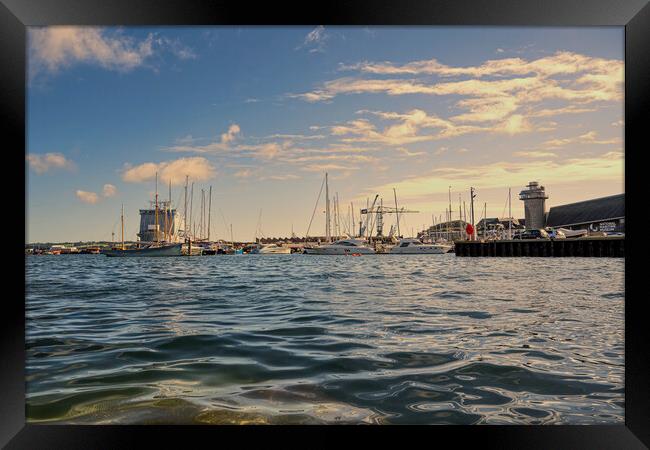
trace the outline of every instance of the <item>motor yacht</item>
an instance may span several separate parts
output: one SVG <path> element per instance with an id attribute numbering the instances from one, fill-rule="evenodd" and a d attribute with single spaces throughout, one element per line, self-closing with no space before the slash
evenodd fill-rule
<path id="1" fill-rule="evenodd" d="M 406 239 L 402 239 L 390 250 L 389 254 L 442 254 L 447 253 L 452 249 L 452 245 L 442 244 L 424 244 L 419 239 L 407 238 Z"/>
<path id="2" fill-rule="evenodd" d="M 356 255 L 375 254 L 375 250 L 367 245 L 366 241 L 359 239 L 342 239 L 329 244 L 326 244 L 311 248 L 305 248 L 304 252 L 307 254 L 324 255 Z"/>

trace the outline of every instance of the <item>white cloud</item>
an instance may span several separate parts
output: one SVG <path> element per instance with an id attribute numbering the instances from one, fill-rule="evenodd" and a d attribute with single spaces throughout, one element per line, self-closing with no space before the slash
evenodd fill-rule
<path id="1" fill-rule="evenodd" d="M 163 149 L 164 151 L 177 152 L 202 153 L 210 153 L 215 154 L 232 150 L 232 145 L 241 135 L 241 129 L 239 125 L 235 124 L 231 124 L 226 132 L 222 133 L 219 140 L 203 145 L 194 145 L 195 142 L 200 140 L 198 138 L 194 138 L 190 135 L 177 139 L 175 145 Z"/>
<path id="2" fill-rule="evenodd" d="M 105 197 L 113 197 L 117 192 L 117 187 L 111 184 L 104 184 L 102 194 Z"/>
<path id="3" fill-rule="evenodd" d="M 506 127 L 500 127 L 484 128 L 472 125 L 458 125 L 451 121 L 443 119 L 435 115 L 430 115 L 418 108 L 404 113 L 360 110 L 358 113 L 375 115 L 384 120 L 395 122 L 380 130 L 367 119 L 359 119 L 350 121 L 345 124 L 331 127 L 331 134 L 337 136 L 345 136 L 340 140 L 345 143 L 358 142 L 379 143 L 385 145 L 394 145 L 401 146 L 412 143 L 452 137 L 479 131 L 487 131 L 499 132 L 504 131 Z M 423 134 L 419 132 L 423 129 L 436 129 L 435 133 Z"/>
<path id="4" fill-rule="evenodd" d="M 224 144 L 229 144 L 233 141 L 234 141 L 237 136 L 241 131 L 240 127 L 236 124 L 233 124 L 229 127 L 227 132 L 222 134 L 221 137 L 221 143 Z"/>
<path id="5" fill-rule="evenodd" d="M 617 145 L 621 143 L 620 138 L 606 139 L 598 139 L 596 131 L 591 131 L 578 136 L 567 138 L 558 138 L 545 141 L 542 145 L 544 148 L 553 149 L 561 148 L 571 144 L 572 145 L 590 144 L 601 145 Z"/>
<path id="6" fill-rule="evenodd" d="M 257 174 L 257 171 L 249 168 L 245 168 L 238 171 L 234 173 L 234 176 L 238 178 L 249 178 Z"/>
<path id="7" fill-rule="evenodd" d="M 553 55 L 536 59 L 508 58 L 489 60 L 477 66 L 455 67 L 443 64 L 435 59 L 415 61 L 400 65 L 389 62 L 372 63 L 364 62 L 348 66 L 342 65 L 339 70 L 361 72 L 361 76 L 348 76 L 327 81 L 311 91 L 297 94 L 287 94 L 291 98 L 299 98 L 308 102 L 328 102 L 340 95 L 365 94 L 380 94 L 392 96 L 413 95 L 451 96 L 460 97 L 453 106 L 463 111 L 447 119 L 452 122 L 464 124 L 479 123 L 502 123 L 501 131 L 510 134 L 530 131 L 535 127 L 527 120 L 533 117 L 546 117 L 564 114 L 574 114 L 594 111 L 605 102 L 621 102 L 623 95 L 624 68 L 622 60 L 597 58 L 570 52 L 559 52 Z M 544 104 L 545 100 L 562 104 L 552 110 Z M 367 78 L 364 74 L 387 76 L 392 78 Z M 405 75 L 410 78 L 399 78 Z"/>
<path id="8" fill-rule="evenodd" d="M 300 179 L 301 177 L 297 175 L 293 174 L 288 174 L 284 175 L 276 175 L 268 176 L 268 179 L 278 181 L 284 181 Z"/>
<path id="9" fill-rule="evenodd" d="M 26 156 L 29 166 L 38 174 L 44 173 L 52 169 L 72 169 L 75 167 L 73 162 L 60 153 L 47 153 L 45 154 L 30 154 Z"/>
<path id="10" fill-rule="evenodd" d="M 186 176 L 195 181 L 204 181 L 213 178 L 216 174 L 216 170 L 210 161 L 203 157 L 187 157 L 174 160 L 157 163 L 149 162 L 134 166 L 126 164 L 122 172 L 122 179 L 126 182 L 147 182 L 155 179 L 156 172 L 161 182 L 167 183 L 170 181 L 174 184 L 183 184 Z"/>
<path id="11" fill-rule="evenodd" d="M 271 143 L 267 143 L 259 146 L 256 152 L 256 156 L 268 159 L 272 159 L 277 156 L 281 151 L 281 145 L 272 141 Z"/>
<path id="12" fill-rule="evenodd" d="M 315 172 L 336 171 L 344 171 L 357 170 L 360 168 L 358 167 L 345 166 L 334 164 L 312 164 L 302 167 L 302 170 L 310 172 Z"/>
<path id="13" fill-rule="evenodd" d="M 95 204 L 99 201 L 99 197 L 97 193 L 80 190 L 77 190 L 76 193 L 77 198 L 81 201 L 85 203 L 91 204 Z"/>
<path id="14" fill-rule="evenodd" d="M 44 71 L 55 72 L 77 63 L 95 64 L 106 69 L 120 71 L 128 71 L 146 64 L 158 50 L 167 50 L 180 59 L 192 59 L 197 57 L 190 48 L 182 45 L 179 41 L 157 36 L 153 33 L 148 34 L 145 39 L 137 39 L 127 36 L 120 31 L 110 32 L 103 28 L 75 26 L 50 26 L 29 29 L 30 47 L 29 63 L 31 75 Z"/>
<path id="15" fill-rule="evenodd" d="M 325 48 L 325 43 L 329 36 L 325 31 L 325 27 L 321 25 L 318 26 L 306 35 L 302 44 L 296 48 L 296 50 L 304 48 L 307 48 L 310 53 L 319 52 L 323 52 Z"/>
<path id="16" fill-rule="evenodd" d="M 557 154 L 552 152 L 544 151 L 538 150 L 540 151 L 518 151 L 513 153 L 514 157 L 515 156 L 526 158 L 553 158 L 557 157 Z"/>

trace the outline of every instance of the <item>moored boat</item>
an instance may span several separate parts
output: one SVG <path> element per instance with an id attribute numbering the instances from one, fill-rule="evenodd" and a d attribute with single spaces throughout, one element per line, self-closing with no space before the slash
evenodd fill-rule
<path id="1" fill-rule="evenodd" d="M 249 253 L 254 254 L 291 254 L 291 248 L 287 247 L 283 247 L 276 244 L 269 244 L 267 245 L 263 245 L 254 249 Z"/>
<path id="2" fill-rule="evenodd" d="M 452 249 L 452 245 L 440 244 L 424 244 L 418 239 L 406 238 L 401 240 L 388 252 L 391 254 L 442 254 L 447 253 Z"/>
<path id="3" fill-rule="evenodd" d="M 175 256 L 182 256 L 181 248 L 183 244 L 181 243 L 174 243 L 172 244 L 154 244 L 147 246 L 136 248 L 113 249 L 103 251 L 104 254 L 109 257 L 152 257 Z"/>
<path id="4" fill-rule="evenodd" d="M 344 239 L 332 243 L 310 248 L 305 248 L 304 254 L 325 255 L 355 255 L 376 254 L 375 250 L 367 245 L 365 240 L 358 239 Z"/>

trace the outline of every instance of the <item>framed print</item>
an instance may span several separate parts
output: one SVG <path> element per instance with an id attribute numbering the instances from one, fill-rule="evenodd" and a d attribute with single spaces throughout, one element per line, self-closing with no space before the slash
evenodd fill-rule
<path id="1" fill-rule="evenodd" d="M 0 7 L 3 111 L 12 138 L 6 167 L 21 167 L 22 179 L 5 183 L 9 207 L 7 230 L 24 225 L 24 240 L 10 248 L 25 263 L 8 265 L 7 283 L 17 291 L 4 303 L 2 442 L 8 448 L 123 447 L 150 443 L 150 436 L 184 445 L 188 435 L 247 439 L 258 434 L 285 439 L 285 431 L 335 446 L 340 440 L 328 431 L 368 437 L 418 433 L 519 448 L 643 448 L 648 445 L 647 333 L 632 268 L 641 267 L 642 200 L 629 201 L 642 190 L 641 134 L 648 104 L 648 2 L 356 2 L 309 11 L 280 5 L 255 6 L 223 2 L 4 1 Z"/>

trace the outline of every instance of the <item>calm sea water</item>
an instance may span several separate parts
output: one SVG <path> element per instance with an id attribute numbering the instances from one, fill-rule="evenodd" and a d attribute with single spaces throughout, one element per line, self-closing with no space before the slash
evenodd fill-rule
<path id="1" fill-rule="evenodd" d="M 26 257 L 27 371 L 27 419 L 31 422 L 94 423 L 161 423 L 186 424 L 258 423 L 569 424 L 621 423 L 624 419 L 624 260 L 603 258 L 458 258 L 453 255 L 336 257 L 300 255 L 256 255 L 179 258 L 108 258 L 102 255 L 36 256 Z"/>

